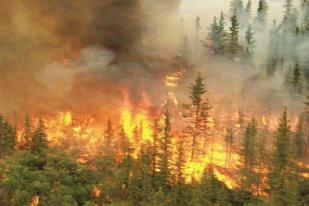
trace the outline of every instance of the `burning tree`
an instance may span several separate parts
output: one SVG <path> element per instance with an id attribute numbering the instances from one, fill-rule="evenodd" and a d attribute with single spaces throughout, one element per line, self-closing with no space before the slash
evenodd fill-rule
<path id="1" fill-rule="evenodd" d="M 190 138 L 189 142 L 191 142 L 191 153 L 190 157 L 191 161 L 197 160 L 198 155 L 201 154 L 201 142 L 206 140 L 207 123 L 207 119 L 209 116 L 209 111 L 210 107 L 208 101 L 205 96 L 206 92 L 207 92 L 205 84 L 204 84 L 202 76 L 199 73 L 196 79 L 195 83 L 190 86 L 190 103 L 184 105 L 185 112 L 184 116 L 187 124 L 185 131 L 187 136 Z"/>

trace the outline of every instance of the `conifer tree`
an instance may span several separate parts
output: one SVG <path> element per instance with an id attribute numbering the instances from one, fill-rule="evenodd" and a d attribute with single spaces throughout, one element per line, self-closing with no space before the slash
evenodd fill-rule
<path id="1" fill-rule="evenodd" d="M 14 127 L 8 123 L 0 114 L 0 158 L 4 157 L 3 156 L 11 154 L 14 150 L 16 145 L 16 132 Z"/>
<path id="2" fill-rule="evenodd" d="M 303 90 L 302 75 L 302 74 L 300 66 L 298 62 L 297 61 L 294 65 L 294 67 L 292 72 L 291 85 L 292 83 L 293 92 L 295 92 L 299 94 L 301 94 Z"/>
<path id="3" fill-rule="evenodd" d="M 148 202 L 150 197 L 149 194 L 151 194 L 152 187 L 151 178 L 151 151 L 149 147 L 143 142 L 141 142 L 141 146 L 135 167 L 133 171 L 134 175 L 131 180 L 129 189 L 130 191 L 130 201 L 132 205 L 140 206 L 144 205 Z"/>
<path id="4" fill-rule="evenodd" d="M 189 42 L 187 35 L 182 38 L 182 42 L 180 47 L 178 53 L 175 58 L 175 62 L 177 67 L 182 70 L 186 70 L 185 71 L 191 68 L 192 64 L 191 59 L 191 54 Z"/>
<path id="5" fill-rule="evenodd" d="M 257 157 L 257 146 L 256 148 L 257 142 L 257 124 L 256 122 L 253 118 L 246 128 L 244 138 L 241 147 L 240 154 L 242 163 L 241 176 L 242 181 L 241 183 L 242 189 L 253 194 L 255 191 L 256 193 L 255 188 L 257 188 L 257 184 L 258 178 L 256 173 Z"/>
<path id="6" fill-rule="evenodd" d="M 24 130 L 22 136 L 22 141 L 20 147 L 22 149 L 30 149 L 31 143 L 32 145 L 33 128 L 31 120 L 29 115 L 25 115 L 24 124 Z"/>
<path id="7" fill-rule="evenodd" d="M 284 7 L 285 9 L 283 19 L 283 26 L 288 29 L 290 29 L 293 25 L 293 19 L 294 21 L 293 13 L 294 9 L 293 8 L 292 0 L 285 0 L 285 4 Z"/>
<path id="8" fill-rule="evenodd" d="M 38 125 L 33 134 L 33 137 L 31 142 L 31 146 L 30 148 L 31 152 L 37 155 L 44 155 L 47 148 L 48 148 L 48 144 L 47 135 L 46 135 L 44 123 L 42 119 L 39 119 L 39 121 Z"/>
<path id="9" fill-rule="evenodd" d="M 199 55 L 199 48 L 201 28 L 201 19 L 198 15 L 195 20 L 195 43 L 194 47 L 195 45 L 194 51 L 195 49 L 194 54 L 194 60 L 196 61 Z"/>
<path id="10" fill-rule="evenodd" d="M 231 57 L 233 58 L 237 56 L 241 50 L 242 49 L 240 44 L 239 43 L 239 25 L 238 20 L 236 15 L 232 16 L 230 20 L 231 20 L 231 25 L 229 29 L 230 31 L 228 38 L 229 46 L 228 44 L 227 50 Z"/>
<path id="11" fill-rule="evenodd" d="M 252 30 L 252 28 L 250 24 L 247 30 L 245 35 L 246 43 L 246 47 L 245 56 L 247 60 L 247 61 L 252 62 L 253 57 L 254 55 L 254 51 L 253 51 L 255 46 L 254 33 Z"/>
<path id="12" fill-rule="evenodd" d="M 152 151 L 152 172 L 151 170 L 152 176 L 152 183 L 153 187 L 155 187 L 157 183 L 157 175 L 156 177 L 158 167 L 159 155 L 159 127 L 158 122 L 156 119 L 153 124 L 153 129 L 152 127 L 153 133 Z"/>
<path id="13" fill-rule="evenodd" d="M 304 122 L 305 126 L 305 153 L 308 154 L 309 154 L 309 95 L 304 103 L 304 117 L 305 115 L 304 119 L 305 123 Z"/>
<path id="14" fill-rule="evenodd" d="M 175 165 L 176 167 L 176 190 L 175 199 L 176 205 L 178 205 L 183 204 L 185 197 L 184 199 L 185 193 L 185 188 L 184 190 L 185 184 L 184 170 L 185 168 L 185 144 L 183 139 L 182 137 L 178 140 L 177 149 L 177 156 Z"/>
<path id="15" fill-rule="evenodd" d="M 273 24 L 273 26 L 270 32 L 269 49 L 269 53 L 266 65 L 267 69 L 267 75 L 270 76 L 274 75 L 277 70 L 280 61 L 279 46 L 279 38 L 278 29 L 276 23 L 276 21 L 274 21 Z"/>
<path id="16" fill-rule="evenodd" d="M 122 125 L 120 125 L 120 130 L 118 136 L 118 151 L 120 155 L 120 159 L 124 159 L 127 155 L 129 148 L 129 141 L 125 133 L 124 129 Z"/>
<path id="17" fill-rule="evenodd" d="M 186 120 L 186 133 L 191 139 L 191 151 L 190 158 L 193 162 L 197 157 L 201 150 L 201 135 L 206 134 L 207 126 L 207 120 L 210 107 L 207 99 L 205 99 L 205 95 L 207 91 L 203 79 L 199 73 L 196 79 L 195 83 L 190 86 L 190 103 L 184 105 L 185 112 L 184 116 Z"/>
<path id="18" fill-rule="evenodd" d="M 264 26 L 266 22 L 267 18 L 268 8 L 267 0 L 259 0 L 257 12 L 257 15 L 256 20 L 259 25 L 259 27 Z"/>
<path id="19" fill-rule="evenodd" d="M 234 140 L 235 139 L 234 135 L 234 131 L 232 127 L 230 127 L 226 129 L 225 139 L 226 147 L 226 152 L 225 157 L 226 155 L 225 162 L 225 167 L 227 168 L 230 162 L 233 148 Z"/>
<path id="20" fill-rule="evenodd" d="M 246 6 L 244 10 L 244 13 L 242 18 L 243 24 L 244 27 L 248 25 L 249 25 L 251 17 L 252 7 L 252 1 L 250 0 L 248 0 Z"/>
<path id="21" fill-rule="evenodd" d="M 209 29 L 210 31 L 208 34 L 208 38 L 212 43 L 212 49 L 215 54 L 223 54 L 224 50 L 225 42 L 224 37 L 225 39 L 225 21 L 223 12 L 221 12 L 220 18 L 214 17 L 212 24 L 211 24 Z"/>
<path id="22" fill-rule="evenodd" d="M 161 145 L 161 149 L 160 168 L 159 166 L 160 174 L 160 181 L 164 191 L 166 192 L 172 182 L 171 177 L 172 154 L 172 149 L 171 134 L 171 125 L 169 113 L 170 112 L 166 111 L 164 117 L 163 129 L 162 134 Z"/>
<path id="23" fill-rule="evenodd" d="M 108 119 L 106 128 L 104 134 L 104 152 L 105 156 L 110 157 L 114 156 L 113 155 L 113 147 L 112 142 L 114 137 L 114 133 L 112 123 L 113 122 L 109 119 Z"/>
<path id="24" fill-rule="evenodd" d="M 238 16 L 242 15 L 243 11 L 243 1 L 241 0 L 232 0 L 230 4 L 230 15 L 233 16 L 235 15 Z"/>
<path id="25" fill-rule="evenodd" d="M 298 183 L 298 170 L 296 164 L 295 165 L 294 146 L 290 143 L 292 143 L 291 132 L 289 123 L 287 117 L 287 110 L 286 107 L 280 120 L 279 125 L 276 131 L 275 135 L 274 150 L 272 156 L 272 160 L 269 178 L 270 189 L 272 200 L 276 206 L 283 205 L 291 206 L 294 205 L 299 205 L 298 196 L 298 191 L 297 187 Z M 290 193 L 293 186 L 293 193 Z"/>

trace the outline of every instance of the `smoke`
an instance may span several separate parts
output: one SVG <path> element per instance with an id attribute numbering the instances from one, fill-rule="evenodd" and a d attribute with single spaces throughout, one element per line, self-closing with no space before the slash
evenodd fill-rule
<path id="1" fill-rule="evenodd" d="M 153 78 L 158 71 L 166 68 L 166 63 L 156 53 L 155 49 L 151 49 L 155 41 L 150 42 L 148 37 L 157 25 L 152 23 L 159 19 L 168 19 L 176 12 L 180 2 L 176 0 L 165 1 L 117 0 L 64 1 L 34 0 L 30 2 L 13 0 L 11 1 L 1 1 L 0 24 L 0 76 L 0 100 L 1 112 L 9 113 L 13 111 L 36 112 L 56 111 L 66 109 L 85 110 L 93 109 L 100 104 L 100 108 L 106 101 L 110 102 L 115 96 L 120 95 L 119 86 L 112 86 L 121 82 L 134 91 L 143 84 L 144 80 Z"/>
<path id="2" fill-rule="evenodd" d="M 281 74 L 272 79 L 265 79 L 260 71 L 265 65 L 265 51 L 269 41 L 267 33 L 269 28 L 256 34 L 258 44 L 256 48 L 256 68 L 250 68 L 239 62 L 234 62 L 224 59 L 217 59 L 208 53 L 204 46 L 210 22 L 214 16 L 218 16 L 221 11 L 225 12 L 228 30 L 229 25 L 228 0 L 205 1 L 199 0 L 104 0 L 75 1 L 35 0 L 30 2 L 16 0 L 8 1 L 1 0 L 0 14 L 0 112 L 8 114 L 14 112 L 41 113 L 71 110 L 77 113 L 88 113 L 105 118 L 112 115 L 123 106 L 123 90 L 129 90 L 132 103 L 137 105 L 143 98 L 143 92 L 147 93 L 153 104 L 159 105 L 166 98 L 167 88 L 163 85 L 165 75 L 173 70 L 172 64 L 183 35 L 188 35 L 195 71 L 187 75 L 180 83 L 179 87 L 173 90 L 177 95 L 181 102 L 186 101 L 188 86 L 197 72 L 203 73 L 209 90 L 210 102 L 228 111 L 237 111 L 240 107 L 248 111 L 250 107 L 260 109 L 262 104 L 269 110 L 281 110 L 284 105 L 291 107 L 295 106 L 295 101 L 282 86 L 285 76 Z M 283 8 L 283 1 L 270 1 L 270 9 L 268 19 L 269 26 L 274 18 L 280 21 Z M 194 21 L 197 15 L 201 17 L 202 27 L 199 39 L 195 39 Z M 255 18 L 257 1 L 252 1 L 253 5 L 251 17 Z M 240 36 L 243 44 L 245 36 Z M 300 51 L 307 50 L 304 46 Z M 221 97 L 217 99 L 219 93 Z"/>

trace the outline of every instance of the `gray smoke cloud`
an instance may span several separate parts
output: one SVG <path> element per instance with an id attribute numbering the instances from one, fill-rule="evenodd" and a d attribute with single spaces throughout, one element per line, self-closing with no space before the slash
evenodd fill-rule
<path id="1" fill-rule="evenodd" d="M 144 81 L 154 78 L 159 70 L 166 69 L 166 62 L 157 55 L 157 51 L 151 48 L 154 44 L 148 36 L 158 24 L 153 23 L 160 18 L 166 21 L 169 17 L 179 6 L 180 0 L 161 1 L 148 0 L 144 1 L 138 0 L 95 0 L 85 1 L 81 0 L 69 1 L 33 0 L 29 2 L 16 0 L 8 1 L 1 0 L 0 23 L 0 86 L 0 112 L 8 113 L 14 111 L 34 112 L 47 111 L 54 111 L 68 109 L 91 112 L 101 108 L 105 101 L 110 103 L 114 99 L 119 99 L 121 95 L 118 84 L 123 84 L 135 91 L 142 86 Z"/>

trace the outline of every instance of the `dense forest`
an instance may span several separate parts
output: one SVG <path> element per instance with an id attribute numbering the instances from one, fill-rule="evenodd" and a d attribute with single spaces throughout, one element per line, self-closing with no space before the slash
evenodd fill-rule
<path id="1" fill-rule="evenodd" d="M 284 0 L 282 6 L 283 14 L 280 20 L 269 21 L 271 8 L 268 0 L 230 0 L 230 10 L 219 12 L 207 26 L 202 17 L 196 16 L 190 23 L 183 17 L 180 21 L 176 48 L 167 60 L 143 55 L 120 46 L 113 41 L 125 41 L 121 38 L 110 38 L 111 45 L 102 44 L 115 52 L 115 60 L 109 52 L 97 52 L 109 63 L 91 62 L 92 66 L 105 66 L 111 70 L 104 73 L 112 82 L 124 75 L 134 75 L 134 70 L 125 70 L 133 65 L 143 70 L 140 66 L 151 67 L 143 61 L 151 61 L 152 65 L 163 66 L 167 71 L 144 73 L 132 80 L 131 87 L 122 87 L 118 90 L 113 84 L 94 87 L 99 90 L 103 87 L 105 93 L 120 92 L 122 97 L 121 109 L 115 109 L 118 105 L 111 96 L 99 105 L 112 111 L 103 112 L 104 121 L 99 121 L 96 116 L 75 114 L 66 110 L 52 114 L 48 111 L 49 103 L 45 98 L 46 111 L 29 110 L 29 105 L 36 108 L 36 100 L 14 111 L 4 111 L 0 118 L 0 206 L 105 206 L 164 206 L 168 205 L 189 206 L 309 206 L 309 200 L 309 36 L 309 0 L 298 1 Z M 82 66 L 97 58 L 92 51 L 83 56 L 64 61 L 62 68 L 67 72 L 66 67 L 78 67 L 83 72 Z M 97 104 L 90 104 L 85 97 L 96 99 L 94 94 L 84 89 L 82 95 L 78 93 L 79 101 L 85 101 L 85 107 L 91 107 L 91 111 L 99 110 Z M 154 90 L 152 95 L 133 86 L 144 75 L 149 88 L 147 92 Z M 236 76 L 233 82 L 219 82 L 220 76 L 229 76 L 228 72 Z M 130 57 L 141 64 L 120 64 L 126 59 L 127 49 Z M 128 6 L 117 1 L 113 7 L 120 7 L 115 14 Z M 89 81 L 77 87 L 93 84 L 97 79 L 91 76 Z M 128 18 L 129 26 L 134 16 L 126 15 L 119 20 Z M 159 101 L 158 92 L 165 100 L 157 104 L 151 102 Z M 99 72 L 93 69 L 91 75 L 100 76 Z M 142 93 L 136 101 L 134 93 Z M 120 68 L 127 71 L 123 74 L 116 70 Z M 219 74 L 211 73 L 211 69 L 218 70 Z M 81 57 L 79 64 L 71 63 Z M 135 37 L 128 37 L 127 41 L 134 41 Z M 55 84 L 60 82 L 50 75 Z M 152 78 L 161 80 L 152 84 Z M 130 0 L 128 4 L 133 7 L 134 1 Z M 130 7 L 129 12 L 139 12 Z M 234 94 L 231 88 L 239 90 Z M 79 107 L 72 110 L 83 110 Z M 112 28 L 107 26 L 99 29 Z"/>

